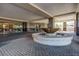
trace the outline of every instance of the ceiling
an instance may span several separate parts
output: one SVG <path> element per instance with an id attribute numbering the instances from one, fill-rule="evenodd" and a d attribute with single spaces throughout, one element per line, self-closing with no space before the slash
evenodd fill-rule
<path id="1" fill-rule="evenodd" d="M 39 20 L 41 20 L 45 19 L 59 15 L 70 13 L 78 11 L 79 13 L 78 9 L 79 11 L 79 4 L 73 3 L 18 3 L 12 4 L 4 3 L 6 4 L 2 3 L 0 5 L 0 19 L 1 17 L 5 19 L 7 18 L 8 20 L 12 20 L 25 21 Z"/>
<path id="2" fill-rule="evenodd" d="M 24 9 L 11 4 L 0 4 L 0 17 L 10 18 L 15 19 L 27 21 L 27 20 L 40 19 L 45 17 L 40 16 L 37 14 L 31 12 L 27 10 L 24 10 Z"/>
<path id="3" fill-rule="evenodd" d="M 76 10 L 76 8 L 77 4 L 69 3 L 46 3 L 40 4 L 42 3 L 37 3 L 34 5 L 36 5 L 40 8 L 51 14 L 53 16 L 59 15 L 67 13 L 75 12 Z"/>

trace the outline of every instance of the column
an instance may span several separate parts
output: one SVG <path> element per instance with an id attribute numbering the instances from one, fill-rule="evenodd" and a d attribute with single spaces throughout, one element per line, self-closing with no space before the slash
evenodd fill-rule
<path id="1" fill-rule="evenodd" d="M 66 22 L 63 22 L 63 31 L 66 31 L 66 26 L 67 28 L 66 23 Z"/>
<path id="2" fill-rule="evenodd" d="M 79 37 L 79 13 L 76 13 L 76 35 L 78 35 Z"/>
<path id="3" fill-rule="evenodd" d="M 24 22 L 22 23 L 23 27 L 23 32 L 27 31 L 27 22 Z"/>
<path id="4" fill-rule="evenodd" d="M 54 22 L 53 24 L 53 18 L 49 18 L 48 20 L 49 20 L 48 24 L 48 28 L 52 29 L 53 27 Z"/>

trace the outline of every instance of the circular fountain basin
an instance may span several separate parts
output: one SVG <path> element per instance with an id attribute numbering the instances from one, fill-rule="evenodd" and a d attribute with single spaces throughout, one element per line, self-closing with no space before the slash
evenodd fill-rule
<path id="1" fill-rule="evenodd" d="M 63 46 L 70 45 L 73 39 L 73 36 L 65 33 L 60 35 L 61 34 L 55 34 L 57 33 L 53 34 L 47 34 L 46 32 L 45 36 L 43 33 L 43 35 L 39 33 L 36 33 L 32 34 L 32 35 L 34 42 L 46 45 L 57 46 Z"/>

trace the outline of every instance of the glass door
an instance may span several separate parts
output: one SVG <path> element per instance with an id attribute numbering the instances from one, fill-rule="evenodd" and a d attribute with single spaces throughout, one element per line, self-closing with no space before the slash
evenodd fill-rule
<path id="1" fill-rule="evenodd" d="M 74 21 L 64 21 L 60 22 L 55 22 L 55 28 L 59 28 L 59 31 L 70 32 L 74 32 L 74 30 L 75 26 Z"/>
<path id="2" fill-rule="evenodd" d="M 74 21 L 68 21 L 66 22 L 67 24 L 67 31 L 74 32 L 74 26 L 75 28 Z"/>
<path id="3" fill-rule="evenodd" d="M 59 28 L 59 31 L 63 31 L 63 22 L 55 22 L 55 28 Z"/>
<path id="4" fill-rule="evenodd" d="M 3 30 L 3 25 L 4 24 L 0 23 L 0 34 L 2 34 Z"/>

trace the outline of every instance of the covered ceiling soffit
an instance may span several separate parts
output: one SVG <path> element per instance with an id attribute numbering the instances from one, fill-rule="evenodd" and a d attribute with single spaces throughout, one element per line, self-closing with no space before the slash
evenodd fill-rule
<path id="1" fill-rule="evenodd" d="M 47 19 L 51 17 L 55 17 L 60 16 L 71 13 L 76 13 L 74 12 L 78 11 L 79 7 L 78 9 L 79 5 L 79 4 L 73 3 L 60 3 L 62 4 L 56 3 L 12 3 L 14 4 L 10 3 L 12 4 L 0 4 L 0 16 L 2 16 L 2 18 L 11 19 L 13 20 L 24 21 L 26 22 L 27 21 L 42 20 Z"/>
<path id="2" fill-rule="evenodd" d="M 19 7 L 23 8 L 32 12 L 35 14 L 39 15 L 45 18 L 53 17 L 52 16 L 52 15 L 44 10 L 40 8 L 36 5 L 31 3 L 20 3 L 16 4 L 13 4 Z"/>

